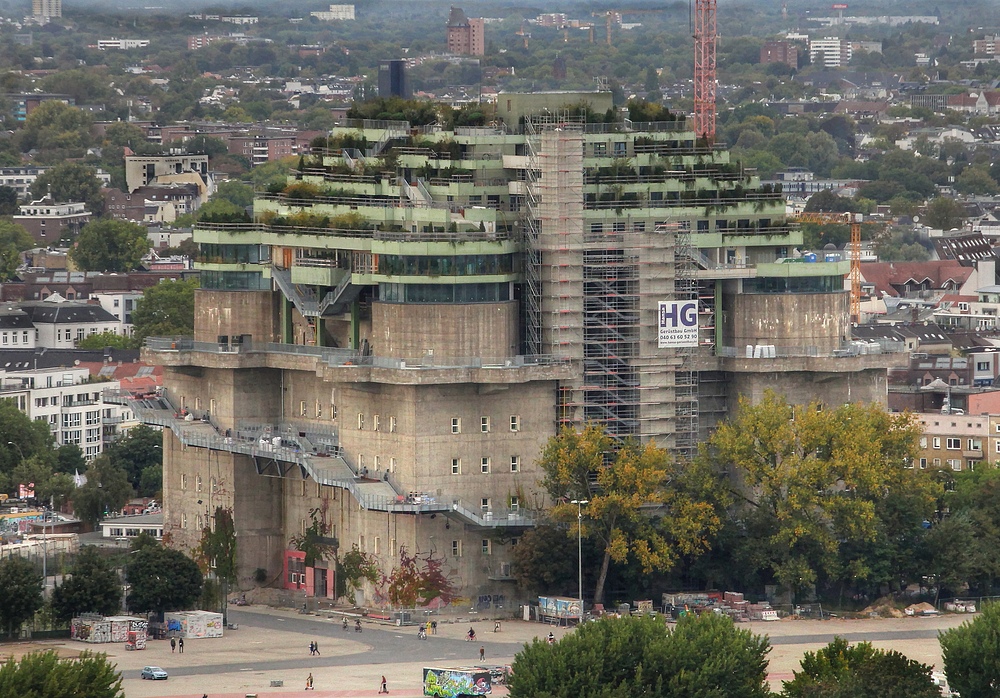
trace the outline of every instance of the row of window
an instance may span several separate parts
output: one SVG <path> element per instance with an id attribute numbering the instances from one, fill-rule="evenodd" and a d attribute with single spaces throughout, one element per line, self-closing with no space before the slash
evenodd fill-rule
<path id="1" fill-rule="evenodd" d="M 521 471 L 521 457 L 516 455 L 512 455 L 509 460 L 510 472 L 515 473 Z M 487 456 L 483 456 L 480 461 L 481 473 L 488 474 L 492 472 L 492 459 Z M 451 463 L 451 475 L 462 475 L 462 458 L 452 458 Z"/>
<path id="2" fill-rule="evenodd" d="M 195 492 L 202 492 L 203 488 L 203 481 L 201 476 L 197 475 L 195 478 Z M 180 479 L 180 490 L 187 490 L 188 484 L 188 478 L 187 474 L 182 473 Z M 218 490 L 217 482 L 215 476 L 210 479 L 211 494 L 216 494 Z"/>
<path id="3" fill-rule="evenodd" d="M 489 433 L 492 429 L 491 417 L 487 416 L 481 416 L 480 421 L 480 433 Z M 510 415 L 509 420 L 509 430 L 512 432 L 520 432 L 521 423 L 519 415 Z M 451 420 L 451 434 L 462 434 L 462 417 L 453 417 Z"/>
<path id="4" fill-rule="evenodd" d="M 946 450 L 962 450 L 962 439 L 957 437 L 945 437 L 944 442 Z M 967 441 L 967 450 L 972 451 L 982 450 L 982 439 L 976 438 L 969 438 Z M 941 449 L 942 445 L 942 437 L 931 437 L 931 448 L 936 449 Z M 920 447 L 925 450 L 928 446 L 928 437 L 920 437 Z M 996 440 L 996 446 L 997 452 L 1000 453 L 1000 440 Z"/>
<path id="5" fill-rule="evenodd" d="M 462 557 L 463 551 L 463 546 L 461 540 L 456 539 L 451 541 L 450 550 L 451 557 Z M 492 549 L 494 542 L 490 539 L 484 537 L 481 541 L 481 553 L 484 555 L 490 555 L 493 553 Z M 382 553 L 381 536 L 374 536 L 372 540 L 372 549 L 370 552 L 376 556 Z M 368 552 L 366 538 L 362 533 L 358 539 L 358 550 L 361 552 Z M 395 550 L 395 538 L 389 538 L 389 549 L 391 555 Z M 514 547 L 519 543 L 517 538 L 510 539 L 510 546 Z"/>
<path id="6" fill-rule="evenodd" d="M 8 339 L 10 339 L 10 344 L 15 345 L 19 345 L 19 333 L 16 331 L 9 332 L 5 331 L 0 335 L 3 346 L 8 344 Z M 29 335 L 29 331 L 23 331 L 20 333 L 21 337 L 21 343 L 25 345 L 30 344 Z M 37 339 L 38 332 L 36 329 L 35 334 Z"/>
<path id="7" fill-rule="evenodd" d="M 415 284 L 379 283 L 379 300 L 383 302 L 402 303 L 456 303 L 501 302 L 511 300 L 511 283 L 451 284 Z"/>
<path id="8" fill-rule="evenodd" d="M 383 420 L 379 414 L 373 414 L 371 417 L 370 430 L 375 431 L 382 431 Z M 366 416 L 364 412 L 359 412 L 357 418 L 357 429 L 362 430 L 367 428 Z M 388 416 L 388 431 L 394 434 L 397 430 L 397 420 L 395 416 Z"/>
<path id="9" fill-rule="evenodd" d="M 940 468 L 942 465 L 942 458 L 936 458 L 930 459 L 924 458 L 919 458 L 919 465 L 920 469 L 927 469 L 929 462 L 935 468 Z M 944 464 L 957 472 L 962 470 L 962 459 L 945 459 Z M 967 460 L 967 468 L 970 470 L 975 470 L 976 465 L 981 461 L 975 460 Z"/>
<path id="10" fill-rule="evenodd" d="M 490 255 L 492 254 L 479 255 L 433 256 L 396 255 L 380 255 L 379 260 L 378 273 L 386 275 L 463 276 L 509 274 L 513 273 L 513 255 L 508 254 Z"/>

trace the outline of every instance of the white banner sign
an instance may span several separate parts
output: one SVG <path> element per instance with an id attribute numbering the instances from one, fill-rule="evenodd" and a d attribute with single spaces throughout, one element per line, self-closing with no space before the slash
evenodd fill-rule
<path id="1" fill-rule="evenodd" d="M 658 348 L 698 347 L 698 326 L 697 301 L 659 301 L 658 324 Z"/>

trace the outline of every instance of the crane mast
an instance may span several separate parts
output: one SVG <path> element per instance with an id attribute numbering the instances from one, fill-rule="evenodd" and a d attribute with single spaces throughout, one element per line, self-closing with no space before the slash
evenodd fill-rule
<path id="1" fill-rule="evenodd" d="M 716 127 L 716 92 L 717 78 L 716 61 L 717 39 L 717 0 L 695 0 L 694 25 L 694 119 L 697 136 L 706 138 L 710 142 L 714 142 Z"/>

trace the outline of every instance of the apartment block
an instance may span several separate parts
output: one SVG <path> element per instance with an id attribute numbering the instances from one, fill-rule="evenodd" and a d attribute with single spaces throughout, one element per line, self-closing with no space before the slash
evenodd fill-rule
<path id="1" fill-rule="evenodd" d="M 827 37 L 823 39 L 811 39 L 809 45 L 810 62 L 814 64 L 820 64 L 827 68 L 833 68 L 845 66 L 849 63 L 852 57 L 852 51 L 850 42 L 834 37 Z"/>
<path id="2" fill-rule="evenodd" d="M 777 63 L 784 64 L 794 69 L 798 69 L 798 47 L 793 43 L 786 41 L 768 41 L 762 46 L 760 54 L 760 63 L 764 64 Z"/>
<path id="3" fill-rule="evenodd" d="M 452 54 L 485 56 L 485 21 L 481 18 L 467 18 L 462 9 L 452 6 L 446 26 L 447 36 L 447 51 Z"/>
<path id="4" fill-rule="evenodd" d="M 287 572 L 285 582 L 321 597 L 332 593 L 323 567 L 304 568 L 287 540 L 317 521 L 343 548 L 356 546 L 389 567 L 401 548 L 436 551 L 467 595 L 512 596 L 511 548 L 547 505 L 536 457 L 559 427 L 599 423 L 616 439 L 637 438 L 689 456 L 715 423 L 733 412 L 740 395 L 755 399 L 772 388 L 793 400 L 886 402 L 886 369 L 899 355 L 852 355 L 841 348 L 849 338 L 845 261 L 799 263 L 789 253 L 803 244 L 801 231 L 787 222 L 783 197 L 731 160 L 726 149 L 699 141 L 683 117 L 647 124 L 602 121 L 612 100 L 608 92 L 501 94 L 498 103 L 504 126 L 446 129 L 392 121 L 348 121 L 331 134 L 330 149 L 313 151 L 283 189 L 258 194 L 253 223 L 200 222 L 193 233 L 201 248 L 194 340 L 152 339 L 143 356 L 165 367 L 163 397 L 127 403 L 142 419 L 164 426 L 164 527 L 180 548 L 197 545 L 198 499 L 233 508 L 241 527 L 240 568 Z"/>

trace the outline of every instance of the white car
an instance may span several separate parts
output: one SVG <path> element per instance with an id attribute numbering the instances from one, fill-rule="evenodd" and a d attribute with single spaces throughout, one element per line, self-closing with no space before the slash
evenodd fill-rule
<path id="1" fill-rule="evenodd" d="M 140 675 L 141 679 L 162 680 L 166 680 L 168 676 L 167 672 L 158 666 L 145 666 L 142 670 Z"/>

